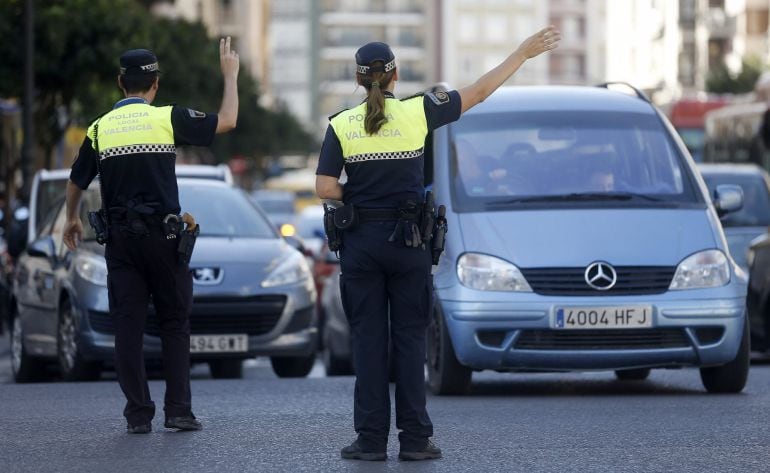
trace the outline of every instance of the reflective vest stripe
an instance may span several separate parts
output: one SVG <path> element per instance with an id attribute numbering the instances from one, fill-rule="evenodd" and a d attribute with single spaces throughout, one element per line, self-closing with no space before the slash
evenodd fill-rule
<path id="1" fill-rule="evenodd" d="M 175 145 L 161 144 L 137 144 L 133 145 L 121 146 L 110 148 L 104 151 L 100 150 L 100 158 L 103 159 L 116 156 L 138 153 L 175 153 Z"/>
<path id="2" fill-rule="evenodd" d="M 424 147 L 413 151 L 382 153 L 374 153 L 351 156 L 346 158 L 346 162 L 350 163 L 367 161 L 389 159 L 407 159 L 416 158 L 424 154 Z"/>
<path id="3" fill-rule="evenodd" d="M 100 154 L 102 158 L 128 154 L 132 152 L 154 152 L 171 153 L 175 152 L 173 128 L 171 121 L 172 106 L 156 107 L 142 103 L 136 103 L 123 106 L 110 111 L 98 120 L 98 142 Z M 88 135 L 95 149 L 94 123 L 88 128 Z"/>
<path id="4" fill-rule="evenodd" d="M 331 119 L 331 125 L 340 142 L 346 163 L 361 162 L 382 159 L 406 159 L 421 156 L 428 129 L 424 109 L 422 95 L 402 101 L 386 97 L 384 111 L 387 121 L 376 134 L 368 135 L 364 127 L 364 120 L 367 105 L 363 103 L 349 110 L 345 110 Z"/>

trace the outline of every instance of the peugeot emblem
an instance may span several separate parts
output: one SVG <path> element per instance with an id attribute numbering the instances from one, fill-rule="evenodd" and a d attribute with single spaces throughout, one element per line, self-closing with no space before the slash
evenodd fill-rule
<path id="1" fill-rule="evenodd" d="M 222 282 L 224 275 L 224 271 L 220 268 L 202 267 L 192 269 L 193 280 L 196 284 L 203 285 L 216 285 Z"/>
<path id="2" fill-rule="evenodd" d="M 585 279 L 588 285 L 593 288 L 600 291 L 606 291 L 614 287 L 617 281 L 617 274 L 614 268 L 609 263 L 603 262 L 594 262 L 587 267 L 585 273 Z"/>

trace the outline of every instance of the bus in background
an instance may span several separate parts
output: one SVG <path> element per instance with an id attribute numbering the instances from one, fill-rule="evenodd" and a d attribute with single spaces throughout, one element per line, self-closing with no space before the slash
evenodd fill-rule
<path id="1" fill-rule="evenodd" d="M 766 145 L 761 138 L 760 130 L 763 126 L 763 120 L 768 110 L 768 105 L 764 102 L 749 102 L 730 105 L 707 113 L 705 119 L 705 148 L 704 161 L 716 163 L 722 162 L 743 163 L 754 163 L 765 169 L 770 171 L 770 154 Z"/>
<path id="2" fill-rule="evenodd" d="M 705 116 L 709 111 L 723 107 L 728 104 L 726 98 L 712 98 L 704 100 L 696 99 L 682 99 L 675 102 L 670 109 L 669 117 L 672 124 L 676 129 L 696 162 L 702 162 L 704 159 L 703 155 L 705 140 L 705 129 L 704 122 Z"/>

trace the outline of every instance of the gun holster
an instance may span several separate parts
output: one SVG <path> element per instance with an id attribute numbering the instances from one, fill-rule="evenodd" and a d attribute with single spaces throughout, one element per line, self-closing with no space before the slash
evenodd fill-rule
<path id="1" fill-rule="evenodd" d="M 200 232 L 200 227 L 196 223 L 193 227 L 189 227 L 181 232 L 179 238 L 179 242 L 177 251 L 178 253 L 179 261 L 184 264 L 189 264 L 197 238 Z"/>
<path id="2" fill-rule="evenodd" d="M 103 246 L 108 240 L 108 234 L 107 219 L 104 210 L 99 210 L 97 211 L 89 211 L 87 215 L 90 227 L 93 229 L 97 243 Z"/>
<path id="3" fill-rule="evenodd" d="M 328 204 L 323 204 L 324 208 L 324 230 L 326 235 L 328 247 L 330 251 L 335 252 L 339 251 L 342 247 L 342 230 L 337 227 L 335 221 L 335 216 L 338 209 L 327 205 Z"/>

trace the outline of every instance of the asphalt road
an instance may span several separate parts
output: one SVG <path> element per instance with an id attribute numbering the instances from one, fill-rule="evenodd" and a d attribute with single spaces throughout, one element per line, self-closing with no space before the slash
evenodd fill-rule
<path id="1" fill-rule="evenodd" d="M 429 409 L 435 425 L 435 442 L 444 449 L 444 458 L 433 462 L 399 463 L 395 431 L 391 436 L 387 463 L 341 461 L 338 449 L 354 439 L 351 414 L 353 378 L 325 378 L 319 365 L 308 379 L 278 380 L 265 361 L 250 362 L 244 380 L 211 380 L 205 368 L 196 369 L 193 384 L 194 413 L 205 423 L 202 432 L 180 433 L 163 430 L 161 409 L 151 435 L 126 435 L 121 414 L 122 396 L 113 376 L 98 382 L 15 385 L 11 381 L 6 338 L 0 337 L 0 470 L 6 472 L 174 471 L 179 472 L 368 471 L 645 472 L 689 472 L 768 471 L 770 460 L 770 366 L 753 366 L 747 390 L 741 395 L 705 395 L 696 370 L 656 371 L 646 383 L 621 383 L 609 373 L 581 374 L 476 374 L 472 395 L 461 397 L 428 397 Z M 152 380 L 151 389 L 156 402 L 163 399 L 163 383 Z"/>

